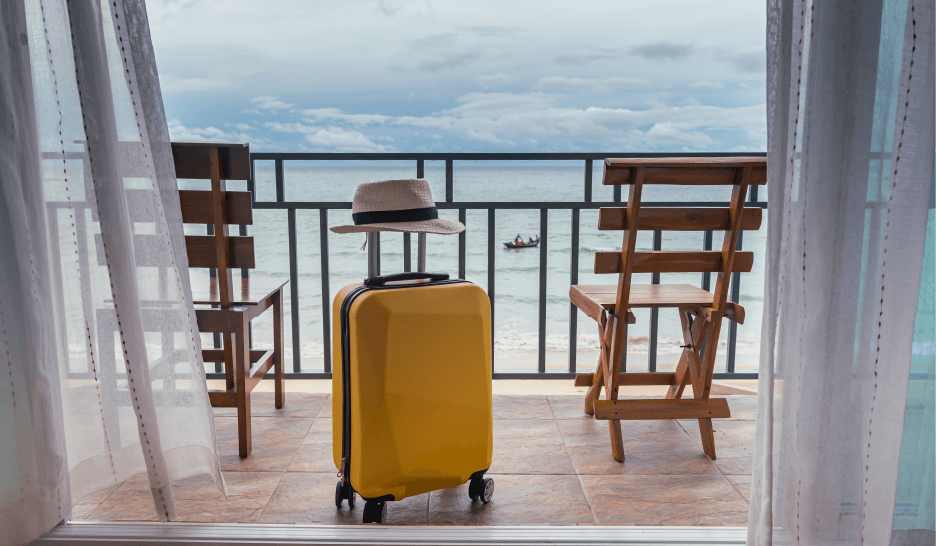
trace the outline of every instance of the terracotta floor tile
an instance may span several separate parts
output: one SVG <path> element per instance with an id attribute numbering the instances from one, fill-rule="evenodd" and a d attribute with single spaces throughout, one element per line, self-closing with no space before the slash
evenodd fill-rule
<path id="1" fill-rule="evenodd" d="M 79 503 L 97 503 L 105 501 L 115 490 L 119 488 L 120 484 L 116 484 L 91 494 L 85 496 Z"/>
<path id="2" fill-rule="evenodd" d="M 647 420 L 645 421 L 621 421 L 621 428 L 625 449 L 636 444 L 650 447 L 666 442 L 688 439 L 684 430 L 676 422 L 669 420 Z M 557 420 L 556 423 L 560 430 L 564 443 L 568 446 L 605 446 L 610 449 L 610 434 L 608 421 L 591 418 L 587 420 Z"/>
<path id="3" fill-rule="evenodd" d="M 332 432 L 333 420 L 330 418 L 317 418 L 313 423 L 309 431 L 303 440 L 303 444 L 322 443 L 326 443 L 331 444 L 333 439 Z"/>
<path id="4" fill-rule="evenodd" d="M 726 475 L 726 477 L 740 492 L 745 499 L 749 501 L 751 492 L 752 479 L 752 475 Z"/>
<path id="5" fill-rule="evenodd" d="M 494 419 L 554 419 L 549 405 L 545 396 L 523 395 L 493 395 L 492 403 Z"/>
<path id="6" fill-rule="evenodd" d="M 739 395 L 737 396 L 723 396 L 727 399 L 731 415 L 731 420 L 735 421 L 742 420 L 748 420 L 752 421 L 756 419 L 757 402 L 758 396 L 749 396 Z"/>
<path id="7" fill-rule="evenodd" d="M 110 500 L 100 503 L 87 519 L 91 521 L 158 521 L 153 503 L 152 495 L 148 493 L 144 496 L 123 498 L 119 500 Z"/>
<path id="8" fill-rule="evenodd" d="M 260 392 L 253 392 L 251 396 L 251 416 L 256 417 L 283 417 L 312 418 L 316 417 L 328 396 L 328 394 L 286 392 L 284 408 L 275 409 L 274 393 Z M 237 409 L 232 407 L 220 408 L 213 408 L 215 416 L 237 416 Z"/>
<path id="9" fill-rule="evenodd" d="M 99 506 L 101 502 L 95 501 L 88 502 L 86 501 L 73 506 L 70 518 L 73 521 L 82 521 L 91 520 L 91 515 Z"/>
<path id="10" fill-rule="evenodd" d="M 309 418 L 262 417 L 252 417 L 251 425 L 252 442 L 254 446 L 266 440 L 274 442 L 281 439 L 303 438 L 309 431 L 315 419 Z M 238 440 L 237 417 L 228 417 L 220 416 L 215 418 L 216 432 L 218 441 L 227 440 Z"/>
<path id="11" fill-rule="evenodd" d="M 567 448 L 575 470 L 580 475 L 719 475 L 718 471 L 708 457 L 686 439 L 682 445 L 667 444 L 650 447 L 642 445 L 638 447 L 625 445 L 625 462 L 618 462 L 613 459 L 610 446 L 603 447 L 591 446 L 576 446 Z"/>
<path id="12" fill-rule="evenodd" d="M 259 441 L 255 436 L 251 454 L 246 458 L 240 459 L 237 440 L 219 440 L 217 445 L 222 472 L 284 472 L 301 445 L 302 437 L 276 440 L 268 439 Z"/>
<path id="13" fill-rule="evenodd" d="M 331 443 L 326 444 L 322 443 L 315 443 L 311 444 L 304 444 L 300 446 L 288 469 L 288 472 L 336 473 L 337 472 L 333 457 L 333 451 Z"/>
<path id="14" fill-rule="evenodd" d="M 743 421 L 713 420 L 716 459 L 715 464 L 725 475 L 750 475 L 752 471 L 752 465 L 755 442 L 755 421 Z M 690 421 L 679 421 L 694 443 L 701 448 L 701 438 L 697 420 Z"/>
<path id="15" fill-rule="evenodd" d="M 585 413 L 584 408 L 584 395 L 577 396 L 569 395 L 552 395 L 547 397 L 550 406 L 554 416 L 557 419 L 593 419 L 593 417 Z"/>
<path id="16" fill-rule="evenodd" d="M 468 484 L 430 493 L 429 522 L 435 524 L 543 525 L 565 525 L 593 523 L 593 517 L 576 476 L 494 475 L 495 485 L 493 500 L 487 504 L 468 499 Z"/>
<path id="17" fill-rule="evenodd" d="M 186 480 L 175 489 L 177 514 L 176 521 L 229 523 L 251 523 L 255 521 L 271 497 L 283 474 L 278 472 L 224 472 L 228 495 L 226 499 L 209 477 L 203 476 Z"/>
<path id="18" fill-rule="evenodd" d="M 319 412 L 315 417 L 322 418 L 329 418 L 329 419 L 333 417 L 332 410 L 332 402 L 331 395 L 328 395 Z"/>
<path id="19" fill-rule="evenodd" d="M 244 472 L 228 471 L 223 473 L 227 489 L 227 500 L 238 499 L 248 499 L 266 503 L 272 495 L 282 476 L 281 472 Z M 210 477 L 202 475 L 183 480 L 173 486 L 173 492 L 176 499 L 198 501 L 225 500 L 223 493 L 219 490 Z"/>
<path id="20" fill-rule="evenodd" d="M 291 473 L 286 473 L 267 506 L 257 521 L 263 523 L 359 524 L 362 522 L 364 502 L 359 496 L 353 510 L 344 501 L 340 510 L 336 506 L 334 500 L 336 485 L 338 481 L 334 473 Z M 388 504 L 388 524 L 423 524 L 427 523 L 429 495 L 424 494 Z"/>
<path id="21" fill-rule="evenodd" d="M 524 438 L 531 442 L 540 441 L 543 443 L 555 443 L 555 439 L 559 437 L 559 430 L 554 419 L 537 420 L 527 419 L 512 420 L 500 419 L 493 422 L 493 435 L 496 445 L 498 439 L 515 439 Z"/>
<path id="22" fill-rule="evenodd" d="M 488 474 L 529 474 L 552 475 L 574 475 L 575 471 L 566 449 L 561 443 L 561 439 L 557 438 L 555 443 L 551 444 L 543 443 L 532 443 L 524 439 L 499 439 L 495 440 L 491 467 Z"/>
<path id="23" fill-rule="evenodd" d="M 589 500 L 599 524 L 646 525 L 692 525 L 696 526 L 713 525 L 747 525 L 748 504 L 723 476 L 660 476 L 651 476 L 580 476 Z"/>

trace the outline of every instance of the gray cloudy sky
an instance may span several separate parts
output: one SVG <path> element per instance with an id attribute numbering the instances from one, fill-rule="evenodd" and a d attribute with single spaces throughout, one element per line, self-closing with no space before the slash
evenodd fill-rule
<path id="1" fill-rule="evenodd" d="M 147 7 L 172 139 L 248 141 L 254 151 L 402 152 L 543 151 L 763 151 L 766 147 L 765 71 L 765 5 L 757 0 L 551 1 L 330 0 L 147 0 Z"/>

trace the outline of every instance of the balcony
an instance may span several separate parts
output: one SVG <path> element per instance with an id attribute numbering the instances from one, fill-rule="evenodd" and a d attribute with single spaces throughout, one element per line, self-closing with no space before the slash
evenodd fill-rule
<path id="1" fill-rule="evenodd" d="M 725 329 L 713 393 L 728 396 L 733 417 L 716 422 L 717 461 L 702 453 L 697 421 L 624 421 L 625 463 L 616 463 L 610 455 L 608 425 L 583 413 L 585 388 L 572 386 L 575 372 L 593 371 L 598 355 L 594 323 L 568 302 L 569 284 L 614 282 L 590 272 L 595 249 L 620 247 L 619 234 L 597 232 L 597 209 L 622 204 L 621 186 L 603 187 L 592 182 L 602 174 L 593 172 L 604 157 L 694 154 L 288 154 L 252 153 L 251 178 L 245 186 L 254 197 L 254 225 L 240 227 L 240 234 L 255 237 L 259 267 L 242 275 L 290 279 L 286 313 L 287 402 L 281 411 L 274 408 L 270 386 L 261 385 L 252 397 L 253 452 L 244 460 L 238 456 L 236 409 L 215 408 L 218 448 L 229 494 L 226 500 L 207 479 L 189 480 L 175 490 L 182 521 L 240 523 L 360 524 L 363 501 L 354 508 L 334 508 L 335 466 L 332 458 L 330 302 L 339 287 L 365 277 L 367 253 L 358 251 L 361 237 L 331 235 L 327 228 L 349 217 L 351 202 L 330 199 L 332 193 L 346 198 L 353 190 L 331 188 L 317 180 L 319 165 L 354 162 L 342 172 L 359 182 L 384 178 L 425 177 L 440 184 L 438 208 L 468 225 L 467 232 L 455 237 L 429 236 L 428 267 L 476 282 L 487 289 L 495 318 L 494 459 L 489 475 L 495 478 L 497 494 L 489 506 L 469 501 L 466 485 L 390 503 L 389 524 L 744 526 L 747 522 L 756 398 L 737 383 L 753 389 L 756 377 L 756 344 L 747 341 L 747 355 L 738 356 L 739 328 L 734 321 Z M 563 200 L 538 201 L 529 193 L 515 200 L 479 200 L 469 185 L 478 179 L 477 165 L 524 165 L 507 173 L 520 177 L 526 168 L 547 179 L 551 168 L 567 180 Z M 142 474 L 85 500 L 71 514 L 75 521 L 156 521 L 147 475 Z M 625 365 L 630 372 L 674 370 L 679 351 L 667 350 L 679 334 L 665 313 L 638 310 Z M 408 234 L 384 234 L 380 248 L 384 272 L 413 270 L 415 245 Z M 762 275 L 735 273 L 731 299 L 749 308 L 743 332 L 749 341 L 759 334 L 759 309 L 744 298 L 762 292 Z M 516 224 L 540 234 L 538 250 L 506 251 L 500 239 L 512 239 Z M 645 202 L 648 206 L 727 206 L 719 197 Z M 258 319 L 252 337 L 254 348 L 272 346 L 272 328 Z M 664 396 L 665 387 L 622 387 L 622 397 Z M 710 274 L 675 274 L 665 282 L 688 282 L 710 289 Z M 637 244 L 666 249 L 660 231 Z M 694 248 L 712 250 L 713 232 L 703 232 Z M 223 388 L 223 370 L 208 373 L 210 388 Z M 753 186 L 747 205 L 766 207 Z M 533 335 L 516 334 L 516 323 L 532 325 Z M 193 287 L 208 284 L 193 269 Z M 202 334 L 204 348 L 221 340 Z M 641 282 L 661 283 L 659 273 Z M 179 188 L 196 189 L 183 179 Z"/>
<path id="2" fill-rule="evenodd" d="M 715 422 L 718 459 L 713 461 L 701 452 L 697 421 L 630 421 L 622 423 L 627 460 L 622 464 L 611 459 L 607 424 L 593 419 L 582 412 L 584 388 L 564 387 L 557 382 L 495 381 L 493 463 L 488 475 L 494 478 L 496 494 L 490 504 L 471 503 L 465 485 L 389 503 L 388 524 L 558 525 L 743 526 L 747 523 L 757 397 L 753 396 L 727 396 L 733 417 Z M 229 495 L 226 500 L 207 478 L 191 480 L 174 489 L 181 521 L 235 523 L 360 524 L 363 503 L 360 498 L 352 511 L 345 502 L 339 511 L 334 505 L 335 469 L 332 457 L 330 381 L 294 381 L 284 410 L 273 410 L 272 393 L 254 392 L 253 453 L 246 459 L 239 459 L 234 409 L 215 408 L 219 453 Z M 147 477 L 145 473 L 87 499 L 75 508 L 71 519 L 95 521 L 157 521 Z M 567 394 L 534 394 L 566 390 Z M 296 393 L 298 383 L 308 392 Z"/>

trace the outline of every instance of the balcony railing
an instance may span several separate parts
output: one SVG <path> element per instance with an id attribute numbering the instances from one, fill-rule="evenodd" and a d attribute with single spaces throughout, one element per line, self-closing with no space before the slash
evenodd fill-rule
<path id="1" fill-rule="evenodd" d="M 538 370 L 530 373 L 493 372 L 494 379 L 570 379 L 577 372 L 576 343 L 578 327 L 578 310 L 569 303 L 569 356 L 567 372 L 546 372 L 546 328 L 547 276 L 550 210 L 571 211 L 571 257 L 569 263 L 569 285 L 578 284 L 580 233 L 580 211 L 605 207 L 622 206 L 621 186 L 614 186 L 612 202 L 593 201 L 593 162 L 612 157 L 624 158 L 647 157 L 721 157 L 730 156 L 765 157 L 764 153 L 674 153 L 668 154 L 626 153 L 251 153 L 251 178 L 247 185 L 254 198 L 254 209 L 285 210 L 288 229 L 292 368 L 286 377 L 306 379 L 325 379 L 331 377 L 331 301 L 329 267 L 328 210 L 351 209 L 351 202 L 299 201 L 287 200 L 284 164 L 291 161 L 386 161 L 415 162 L 415 177 L 425 178 L 425 161 L 439 161 L 445 164 L 445 200 L 437 203 L 437 208 L 458 210 L 459 220 L 464 223 L 468 209 L 487 211 L 487 290 L 491 300 L 492 314 L 496 312 L 494 287 L 496 275 L 495 256 L 500 243 L 495 240 L 495 220 L 497 211 L 516 210 L 540 210 L 538 350 Z M 536 201 L 458 202 L 454 200 L 455 161 L 506 161 L 583 161 L 582 198 L 579 202 Z M 319 239 L 321 262 L 321 296 L 324 372 L 302 372 L 301 351 L 296 214 L 298 210 L 319 210 Z M 737 338 L 737 324 L 731 320 L 728 330 L 726 367 L 713 375 L 717 379 L 756 379 L 757 373 L 735 373 Z M 256 161 L 273 161 L 275 168 L 275 201 L 257 201 Z M 648 352 L 648 372 L 657 371 L 658 310 L 650 311 L 650 330 Z M 685 202 L 644 202 L 643 206 L 687 206 L 728 207 L 728 201 Z M 458 278 L 464 278 L 466 266 L 466 235 L 463 231 L 458 238 Z M 745 206 L 766 208 L 767 203 L 758 199 L 758 186 L 751 186 Z M 404 271 L 411 271 L 411 234 L 404 234 Z M 741 275 L 734 272 L 731 284 L 730 301 L 739 302 Z M 712 250 L 712 234 L 711 230 L 703 235 L 703 250 Z M 661 249 L 662 233 L 656 230 L 653 234 L 653 249 Z M 710 289 L 710 273 L 703 273 L 700 287 Z M 222 379 L 224 374 L 219 369 L 207 375 L 211 379 Z M 658 285 L 661 275 L 653 273 L 651 282 Z M 240 235 L 247 235 L 246 226 L 240 226 Z M 594 363 L 588 362 L 588 370 L 593 369 Z M 743 240 L 739 237 L 738 246 L 739 251 Z"/>

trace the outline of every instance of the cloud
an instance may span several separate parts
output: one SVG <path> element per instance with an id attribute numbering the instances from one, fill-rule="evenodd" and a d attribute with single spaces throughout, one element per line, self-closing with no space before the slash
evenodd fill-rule
<path id="1" fill-rule="evenodd" d="M 378 1 L 378 11 L 384 15 L 388 17 L 392 17 L 401 11 L 400 7 L 389 4 L 383 0 Z"/>
<path id="2" fill-rule="evenodd" d="M 256 105 L 258 109 L 275 111 L 280 110 L 285 110 L 294 107 L 294 105 L 280 101 L 278 98 L 270 96 L 259 96 L 250 100 L 251 103 Z"/>
<path id="3" fill-rule="evenodd" d="M 734 68 L 736 72 L 744 74 L 765 73 L 766 67 L 766 54 L 762 51 L 752 51 L 754 52 L 736 53 L 716 53 L 715 58 L 727 63 Z"/>
<path id="4" fill-rule="evenodd" d="M 392 152 L 397 151 L 395 147 L 377 144 L 360 132 L 335 126 L 323 127 L 317 127 L 295 122 L 291 123 L 283 123 L 269 122 L 264 125 L 275 131 L 291 133 L 298 133 L 303 134 L 305 139 L 319 151 L 338 152 L 359 152 L 367 153 Z M 382 138 L 377 137 L 377 139 L 386 140 Z"/>
<path id="5" fill-rule="evenodd" d="M 163 93 L 173 93 L 192 92 L 211 91 L 230 88 L 235 86 L 231 82 L 216 80 L 211 80 L 199 77 L 183 79 L 176 78 L 169 75 L 162 75 L 160 78 L 160 87 Z"/>
<path id="6" fill-rule="evenodd" d="M 502 85 L 513 81 L 514 77 L 510 76 L 501 72 L 493 75 L 479 75 L 477 79 L 480 85 L 484 87 L 490 87 Z"/>
<path id="7" fill-rule="evenodd" d="M 204 128 L 199 128 L 195 127 L 189 128 L 181 124 L 179 120 L 175 119 L 168 122 L 168 127 L 171 140 L 179 142 L 251 142 L 250 136 L 244 133 L 228 132 L 211 126 Z"/>
<path id="8" fill-rule="evenodd" d="M 555 58 L 556 64 L 570 66 L 585 66 L 597 61 L 620 59 L 621 55 L 619 51 L 606 50 L 604 51 L 592 51 L 558 55 Z"/>
<path id="9" fill-rule="evenodd" d="M 632 47 L 629 51 L 631 54 L 650 59 L 680 59 L 688 57 L 690 52 L 691 46 L 687 45 L 651 44 Z"/>
<path id="10" fill-rule="evenodd" d="M 474 47 L 463 51 L 456 51 L 442 52 L 433 59 L 429 59 L 418 63 L 415 67 L 419 70 L 431 73 L 435 73 L 441 70 L 462 67 L 473 61 L 482 57 L 481 48 Z"/>
<path id="11" fill-rule="evenodd" d="M 308 109 L 302 110 L 302 114 L 303 118 L 309 121 L 328 120 L 347 122 L 357 126 L 372 124 L 382 124 L 394 118 L 389 116 L 374 114 L 347 114 L 336 108 L 321 108 L 317 109 Z"/>
<path id="12" fill-rule="evenodd" d="M 688 88 L 690 89 L 703 90 L 721 90 L 725 89 L 725 84 L 720 82 L 703 81 L 699 81 L 689 85 Z"/>
<path id="13" fill-rule="evenodd" d="M 702 150 L 718 148 L 719 144 L 706 131 L 741 131 L 753 146 L 762 149 L 766 146 L 766 131 L 764 125 L 765 104 L 732 108 L 705 105 L 693 99 L 678 105 L 660 103 L 643 110 L 594 107 L 581 108 L 556 106 L 554 96 L 539 93 L 472 93 L 459 97 L 457 106 L 424 116 L 403 116 L 381 119 L 380 124 L 385 127 L 401 126 L 431 130 L 433 135 L 444 130 L 467 139 L 497 144 L 506 147 L 515 147 L 517 142 L 530 140 L 560 142 L 593 142 L 618 149 L 641 150 L 667 149 Z M 341 112 L 340 116 L 355 116 Z"/>
<path id="14" fill-rule="evenodd" d="M 603 79 L 571 78 L 564 77 L 542 77 L 533 85 L 533 89 L 570 91 L 587 92 L 606 92 L 615 90 L 630 89 L 643 89 L 651 86 L 650 82 L 645 80 L 634 79 L 615 77 L 617 78 Z"/>

